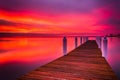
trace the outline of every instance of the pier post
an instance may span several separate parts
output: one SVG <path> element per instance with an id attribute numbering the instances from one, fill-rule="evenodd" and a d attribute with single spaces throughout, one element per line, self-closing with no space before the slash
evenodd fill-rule
<path id="1" fill-rule="evenodd" d="M 86 41 L 86 39 L 84 35 L 83 38 L 81 39 L 83 39 L 82 43 L 85 43 Z"/>
<path id="2" fill-rule="evenodd" d="M 85 36 L 84 38 L 84 42 L 87 42 L 88 40 L 88 36 Z"/>
<path id="3" fill-rule="evenodd" d="M 67 38 L 65 36 L 63 39 L 63 54 L 66 55 L 67 55 Z"/>
<path id="4" fill-rule="evenodd" d="M 88 36 L 86 36 L 86 43 L 88 40 Z"/>
<path id="5" fill-rule="evenodd" d="M 101 48 L 101 37 L 99 36 L 96 37 L 96 41 L 97 43 L 99 48 Z"/>
<path id="6" fill-rule="evenodd" d="M 82 43 L 82 37 L 80 37 L 80 46 Z"/>
<path id="7" fill-rule="evenodd" d="M 75 38 L 75 47 L 76 49 L 78 45 L 78 41 L 76 36 Z"/>
<path id="8" fill-rule="evenodd" d="M 103 57 L 107 58 L 107 52 L 108 42 L 107 37 L 104 37 L 103 42 Z"/>

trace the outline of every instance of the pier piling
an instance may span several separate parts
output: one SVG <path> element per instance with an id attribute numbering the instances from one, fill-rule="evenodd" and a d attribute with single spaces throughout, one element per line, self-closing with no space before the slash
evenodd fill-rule
<path id="1" fill-rule="evenodd" d="M 67 38 L 65 36 L 63 39 L 63 54 L 66 55 L 67 53 Z"/>

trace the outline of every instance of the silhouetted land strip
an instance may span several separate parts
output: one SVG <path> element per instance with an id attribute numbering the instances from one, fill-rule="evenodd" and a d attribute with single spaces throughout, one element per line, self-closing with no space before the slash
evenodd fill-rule
<path id="1" fill-rule="evenodd" d="M 57 35 L 55 34 L 46 34 L 34 33 L 0 33 L 0 38 L 7 37 L 11 37 L 9 38 L 16 37 L 24 37 L 27 38 L 25 37 L 29 38 L 33 37 L 31 38 L 36 37 L 57 37 Z"/>
<path id="2" fill-rule="evenodd" d="M 43 33 L 44 34 L 40 33 L 0 33 L 0 38 L 9 37 L 9 38 L 20 37 L 25 38 L 23 37 L 27 38 L 31 38 L 44 37 L 48 37 L 46 38 L 51 37 L 63 37 L 65 35 L 68 37 L 75 37 L 77 35 L 77 37 L 80 37 L 83 35 L 80 36 L 80 34 L 45 34 Z M 90 37 L 97 37 L 95 36 L 87 36 Z M 101 37 L 102 37 L 102 36 L 101 35 Z"/>
<path id="3" fill-rule="evenodd" d="M 21 77 L 19 80 L 118 80 L 116 76 L 107 62 L 102 56 L 101 50 L 98 47 L 95 41 L 90 41 L 90 40 L 88 41 L 75 49 L 69 53 L 69 54 L 58 59 L 41 67 L 40 67 Z"/>

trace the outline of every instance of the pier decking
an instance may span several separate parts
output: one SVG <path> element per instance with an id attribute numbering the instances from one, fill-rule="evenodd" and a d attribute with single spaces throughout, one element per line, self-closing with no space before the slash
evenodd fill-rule
<path id="1" fill-rule="evenodd" d="M 75 49 L 68 54 L 52 62 L 40 67 L 35 70 L 28 73 L 20 78 L 18 79 L 21 80 L 118 80 L 116 76 L 109 65 L 108 64 L 106 60 L 102 56 L 101 50 L 98 47 L 96 42 L 94 41 L 90 41 L 90 40 Z"/>

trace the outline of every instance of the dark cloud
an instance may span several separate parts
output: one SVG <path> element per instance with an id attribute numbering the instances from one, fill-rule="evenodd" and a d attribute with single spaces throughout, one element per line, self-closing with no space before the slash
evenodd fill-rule
<path id="1" fill-rule="evenodd" d="M 26 28 L 29 27 L 27 28 L 32 27 L 33 27 L 33 26 L 37 28 L 37 27 L 40 28 L 49 28 L 48 25 L 40 24 L 34 23 L 30 24 L 32 23 L 26 23 L 14 22 L 1 19 L 0 20 L 0 26 L 7 26 L 12 27 L 10 26 L 14 27 L 12 26 L 16 27 L 20 27 L 25 26 Z"/>
<path id="2" fill-rule="evenodd" d="M 109 18 L 107 22 L 108 24 L 108 25 L 116 27 L 118 29 L 120 29 L 120 19 L 114 18 L 110 18 L 110 20 Z"/>
<path id="3" fill-rule="evenodd" d="M 119 29 L 120 31 L 120 19 L 118 18 L 111 17 L 106 20 L 101 21 L 101 23 L 99 24 L 106 25 L 110 26 L 116 29 Z"/>
<path id="4" fill-rule="evenodd" d="M 0 26 L 16 26 L 18 24 L 10 21 L 9 21 L 0 19 Z"/>
<path id="5" fill-rule="evenodd" d="M 118 18 L 113 17 L 109 17 L 109 18 L 99 21 L 96 25 L 107 26 L 109 26 L 109 30 L 110 28 L 112 32 L 112 29 L 116 29 L 118 32 L 120 29 L 120 19 Z"/>

